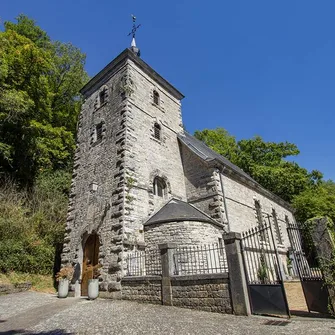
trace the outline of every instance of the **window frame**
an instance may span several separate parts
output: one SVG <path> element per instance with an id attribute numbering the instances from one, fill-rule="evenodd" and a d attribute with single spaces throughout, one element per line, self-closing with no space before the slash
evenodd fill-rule
<path id="1" fill-rule="evenodd" d="M 157 90 L 153 90 L 153 101 L 154 105 L 159 106 L 160 106 L 160 95 Z"/>
<path id="2" fill-rule="evenodd" d="M 98 143 L 102 142 L 103 138 L 103 122 L 101 122 L 95 125 L 95 141 L 93 142 Z"/>
<path id="3" fill-rule="evenodd" d="M 162 135 L 162 129 L 161 125 L 157 122 L 155 122 L 154 125 L 154 132 L 153 136 L 156 140 L 161 141 Z"/>
<path id="4" fill-rule="evenodd" d="M 265 226 L 263 221 L 263 217 L 262 208 L 259 200 L 255 199 L 254 200 L 254 204 L 256 212 L 257 219 L 259 231 L 260 237 L 262 241 L 266 242 L 268 241 L 267 237 L 267 233 L 265 229 Z"/>
<path id="5" fill-rule="evenodd" d="M 99 93 L 99 106 L 101 106 L 106 103 L 106 88 L 103 88 Z"/>
<path id="6" fill-rule="evenodd" d="M 159 177 L 155 177 L 153 181 L 153 194 L 156 196 L 163 198 L 163 199 L 166 198 L 167 194 L 167 184 L 165 180 L 163 178 Z"/>
<path id="7" fill-rule="evenodd" d="M 273 207 L 272 210 L 272 214 L 274 226 L 278 243 L 281 245 L 283 244 L 283 238 L 282 236 L 280 227 L 276 211 Z"/>

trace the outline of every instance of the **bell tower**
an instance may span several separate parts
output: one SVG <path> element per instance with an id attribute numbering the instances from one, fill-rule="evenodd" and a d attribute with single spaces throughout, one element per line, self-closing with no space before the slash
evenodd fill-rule
<path id="1" fill-rule="evenodd" d="M 173 197 L 182 200 L 186 200 L 184 176 L 177 135 L 183 132 L 181 109 L 182 94 L 140 58 L 134 34 L 131 47 L 126 49 L 87 83 L 81 90 L 84 100 L 78 122 L 77 145 L 74 162 L 73 177 L 68 212 L 67 225 L 62 257 L 62 264 L 72 263 L 76 267 L 75 290 L 77 296 L 86 290 L 79 285 L 83 277 L 82 272 L 86 242 L 94 235 L 99 242 L 98 249 L 98 262 L 102 264 L 100 290 L 110 295 L 117 294 L 121 289 L 120 281 L 124 273 L 125 258 L 129 250 L 139 249 L 144 247 L 143 225 L 153 213 L 159 209 Z M 134 28 L 138 29 L 133 18 Z"/>

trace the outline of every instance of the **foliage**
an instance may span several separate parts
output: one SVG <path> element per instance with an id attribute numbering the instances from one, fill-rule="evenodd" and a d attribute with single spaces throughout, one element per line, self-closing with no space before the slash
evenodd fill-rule
<path id="1" fill-rule="evenodd" d="M 103 266 L 100 264 L 95 264 L 97 265 L 88 264 L 86 268 L 86 273 L 88 274 L 88 278 L 93 279 L 97 279 L 100 275 L 100 268 Z"/>
<path id="2" fill-rule="evenodd" d="M 294 197 L 303 191 L 321 182 L 322 176 L 320 172 L 315 170 L 310 173 L 296 163 L 286 160 L 287 157 L 299 155 L 299 151 L 296 145 L 288 142 L 282 142 L 278 143 L 272 142 L 266 142 L 259 136 L 249 139 L 245 139 L 238 141 L 225 130 L 221 127 L 213 130 L 196 131 L 194 136 L 203 141 L 211 148 L 227 158 L 233 163 L 239 167 L 264 187 L 281 197 L 283 199 L 290 202 Z"/>
<path id="3" fill-rule="evenodd" d="M 56 172 L 49 172 L 40 175 L 33 190 L 29 191 L 19 190 L 16 184 L 12 181 L 8 180 L 0 186 L 0 272 L 7 273 L 11 271 L 35 273 L 38 274 L 51 274 L 53 269 L 54 263 L 55 252 L 57 245 L 63 241 L 66 218 L 68 191 L 70 176 L 69 172 L 60 170 Z"/>
<path id="4" fill-rule="evenodd" d="M 260 256 L 260 264 L 257 270 L 257 276 L 259 280 L 263 283 L 264 283 L 269 279 L 268 274 L 269 269 L 266 263 L 265 256 L 266 255 L 262 254 Z"/>
<path id="5" fill-rule="evenodd" d="M 67 266 L 61 268 L 61 269 L 56 275 L 56 281 L 61 281 L 62 279 L 66 279 L 70 281 L 72 280 L 74 272 L 74 268 L 70 265 L 67 265 Z"/>
<path id="6" fill-rule="evenodd" d="M 240 151 L 237 143 L 235 137 L 229 134 L 228 131 L 222 128 L 217 128 L 213 130 L 205 129 L 201 131 L 195 131 L 194 136 L 198 139 L 202 141 L 213 150 L 225 157 L 233 163 L 237 164 Z"/>
<path id="7" fill-rule="evenodd" d="M 294 197 L 292 203 L 296 210 L 295 215 L 298 221 L 303 222 L 310 218 L 317 217 L 327 216 L 332 219 L 333 222 L 335 222 L 335 183 L 332 181 L 324 181 L 313 187 L 308 188 L 299 194 Z"/>
<path id="8" fill-rule="evenodd" d="M 32 186 L 39 171 L 66 168 L 71 162 L 75 146 L 74 136 L 76 129 L 76 124 L 81 102 L 79 95 L 79 90 L 88 79 L 87 75 L 84 69 L 85 55 L 72 45 L 50 40 L 49 36 L 30 19 L 21 14 L 17 19 L 17 23 L 5 22 L 5 31 L 0 33 L 0 108 L 0 172 L 8 174 L 24 185 Z"/>

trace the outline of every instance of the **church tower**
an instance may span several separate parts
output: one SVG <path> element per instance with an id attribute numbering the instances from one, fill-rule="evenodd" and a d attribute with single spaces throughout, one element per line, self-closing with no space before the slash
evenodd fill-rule
<path id="1" fill-rule="evenodd" d="M 177 135 L 183 132 L 181 113 L 181 100 L 184 96 L 139 57 L 139 51 L 133 38 L 132 47 L 125 50 L 86 84 L 81 90 L 84 100 L 78 124 L 77 144 L 64 247 L 62 257 L 62 264 L 75 264 L 76 270 L 75 287 L 76 295 L 87 295 L 87 280 L 84 273 L 88 264 L 102 264 L 100 291 L 117 292 L 121 289 L 120 280 L 124 274 L 125 260 L 128 251 L 143 248 L 143 225 L 149 217 L 172 198 L 186 200 L 185 182 Z"/>

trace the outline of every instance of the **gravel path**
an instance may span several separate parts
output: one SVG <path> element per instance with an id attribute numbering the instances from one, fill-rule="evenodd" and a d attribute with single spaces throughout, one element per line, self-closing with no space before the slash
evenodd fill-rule
<path id="1" fill-rule="evenodd" d="M 27 310 L 41 306 L 51 302 L 55 301 L 55 295 L 47 294 L 43 294 L 35 292 L 24 292 L 20 293 L 0 296 L 0 320 L 7 319 L 13 316 L 24 312 Z"/>
<path id="2" fill-rule="evenodd" d="M 50 303 L 50 296 L 34 294 L 37 298 L 36 307 L 32 306 L 23 313 L 19 309 L 16 316 L 12 316 L 5 322 L 0 323 L 0 334 L 46 334 L 50 335 L 63 334 L 125 334 L 130 335 L 141 334 L 206 335 L 228 334 L 233 335 L 239 334 L 246 335 L 275 335 L 279 334 L 294 335 L 324 334 L 328 335 L 335 334 L 335 321 L 328 319 L 317 319 L 313 320 L 298 318 L 291 319 L 288 324 L 280 326 L 264 324 L 270 320 L 283 321 L 282 319 L 277 319 L 261 317 L 240 317 L 157 305 L 141 304 L 135 302 L 106 300 L 100 299 L 93 301 L 72 298 L 62 299 L 51 297 L 52 303 Z M 13 324 L 14 319 L 20 319 L 21 327 L 4 328 L 6 324 Z M 24 303 L 25 299 L 30 300 L 33 296 L 29 293 L 20 293 L 20 299 Z M 0 312 L 3 308 L 3 301 L 8 299 L 7 295 L 4 300 L 0 295 Z M 27 321 L 27 326 L 22 328 L 25 315 L 30 317 Z M 12 295 L 13 302 L 18 300 L 16 295 Z M 35 314 L 34 325 L 31 317 Z M 40 303 L 45 297 L 45 305 Z M 54 312 L 50 316 L 50 311 Z M 0 319 L 4 320 L 1 315 Z"/>

